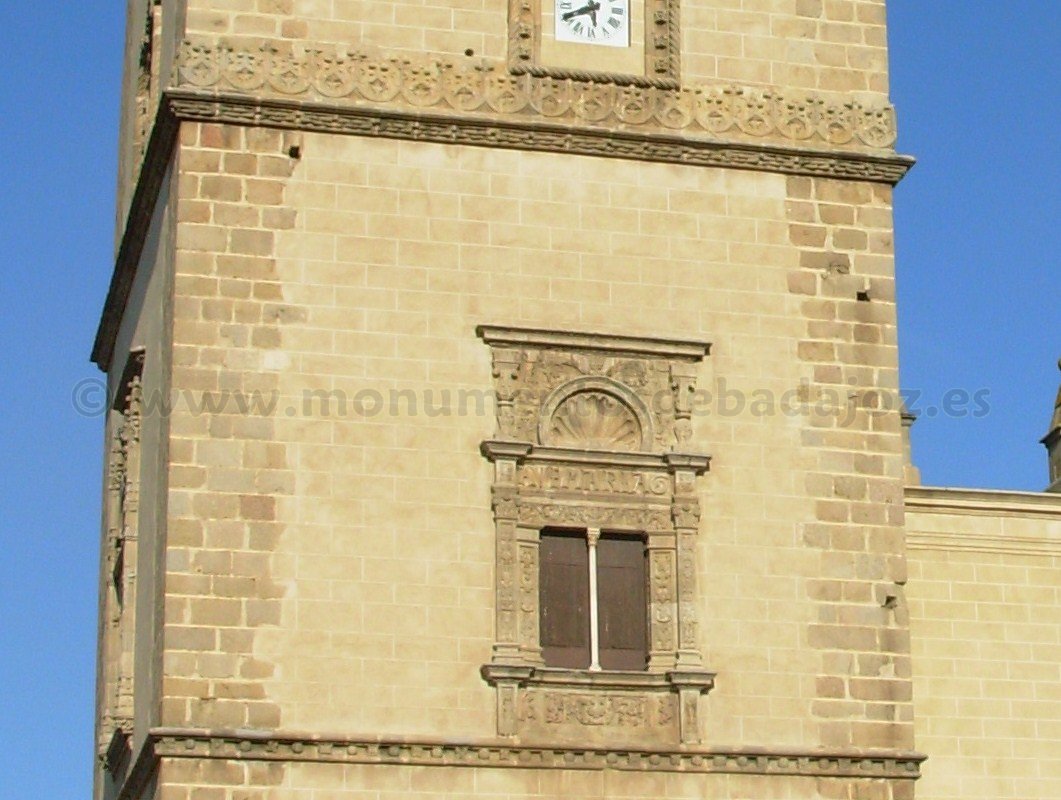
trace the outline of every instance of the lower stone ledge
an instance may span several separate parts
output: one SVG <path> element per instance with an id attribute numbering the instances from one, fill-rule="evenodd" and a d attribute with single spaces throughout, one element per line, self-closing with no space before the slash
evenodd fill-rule
<path id="1" fill-rule="evenodd" d="M 669 670 L 665 672 L 609 671 L 578 670 L 498 664 L 486 664 L 481 667 L 480 671 L 484 679 L 492 685 L 506 681 L 514 681 L 522 685 L 528 684 L 573 689 L 589 688 L 652 691 L 670 691 L 680 686 L 694 688 L 706 693 L 713 687 L 716 674 L 708 671 Z"/>
<path id="2" fill-rule="evenodd" d="M 920 777 L 920 766 L 926 757 L 918 752 L 895 750 L 846 750 L 767 748 L 626 749 L 522 746 L 493 740 L 420 739 L 405 737 L 348 737 L 291 733 L 169 728 L 155 728 L 150 733 L 155 758 L 176 758 L 309 762 L 450 767 L 644 771 L 848 778 L 914 780 Z"/>

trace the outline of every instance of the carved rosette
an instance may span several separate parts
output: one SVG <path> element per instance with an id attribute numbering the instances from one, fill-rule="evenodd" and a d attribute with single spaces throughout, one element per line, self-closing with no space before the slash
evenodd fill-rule
<path id="1" fill-rule="evenodd" d="M 701 517 L 696 482 L 709 465 L 707 457 L 676 451 L 692 440 L 691 402 L 700 363 L 709 350 L 705 344 L 504 328 L 482 327 L 478 332 L 491 348 L 498 426 L 496 438 L 482 443 L 483 454 L 495 465 L 493 503 L 497 533 L 497 635 L 492 662 L 483 673 L 498 689 L 498 733 L 561 741 L 592 728 L 649 745 L 696 740 L 699 735 L 695 707 L 710 684 L 703 671 L 696 638 L 696 541 Z M 539 537 L 541 529 L 553 526 L 643 535 L 649 556 L 646 614 L 649 620 L 649 662 L 646 671 L 556 683 L 554 670 L 544 670 L 539 639 Z M 666 676 L 688 673 L 701 677 L 687 686 Z"/>

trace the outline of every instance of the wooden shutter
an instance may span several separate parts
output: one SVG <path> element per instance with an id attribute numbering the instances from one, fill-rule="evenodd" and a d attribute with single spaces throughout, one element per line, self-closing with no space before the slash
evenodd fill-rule
<path id="1" fill-rule="evenodd" d="M 586 669 L 590 664 L 588 548 L 585 532 L 544 529 L 540 537 L 540 632 L 543 657 L 547 666 L 575 669 Z"/>
<path id="2" fill-rule="evenodd" d="M 644 670 L 647 662 L 646 552 L 643 540 L 639 537 L 610 535 L 604 534 L 597 544 L 598 586 L 598 609 L 600 664 L 604 670 Z"/>

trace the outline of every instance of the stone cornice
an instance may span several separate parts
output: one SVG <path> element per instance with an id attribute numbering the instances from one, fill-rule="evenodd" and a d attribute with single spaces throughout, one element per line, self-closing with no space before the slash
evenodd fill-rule
<path id="1" fill-rule="evenodd" d="M 155 758 L 306 762 L 431 767 L 554 769 L 677 772 L 701 774 L 736 774 L 906 780 L 917 780 L 925 755 L 911 751 L 777 748 L 705 748 L 651 749 L 572 747 L 517 745 L 505 740 L 470 740 L 332 736 L 308 734 L 195 729 L 153 728 L 151 738 Z"/>
<path id="2" fill-rule="evenodd" d="M 1061 520 L 1061 498 L 1048 493 L 966 489 L 918 486 L 905 488 L 904 495 L 906 509 L 910 511 L 947 514 L 951 513 L 1025 517 L 1030 516 L 1053 518 Z"/>
<path id="3" fill-rule="evenodd" d="M 1045 537 L 1037 537 L 983 534 L 962 532 L 952 534 L 935 532 L 908 531 L 906 540 L 908 549 L 914 551 L 973 552 L 1007 555 L 1021 555 L 1061 557 L 1061 539 L 1052 539 Z"/>
<path id="4" fill-rule="evenodd" d="M 160 189 L 171 161 L 171 156 L 179 129 L 179 121 L 172 113 L 167 103 L 161 102 L 144 157 L 119 246 L 114 270 L 91 354 L 91 360 L 105 371 L 109 369 L 115 341 L 123 312 L 136 275 L 136 271 L 151 222 Z"/>
<path id="5" fill-rule="evenodd" d="M 1061 497 L 1055 494 L 915 487 L 907 487 L 905 501 L 906 512 L 925 514 L 998 519 L 997 532 L 969 531 L 922 531 L 912 528 L 908 517 L 907 545 L 912 550 L 960 551 L 1015 555 L 1061 556 Z M 1040 535 L 1028 535 L 1026 526 L 1019 524 L 1029 520 L 1037 522 Z M 1011 528 L 1006 524 L 1011 520 L 1016 524 Z"/>
<path id="6" fill-rule="evenodd" d="M 887 104 L 869 106 L 852 97 L 832 101 L 816 95 L 745 86 L 652 86 L 624 85 L 619 76 L 573 73 L 567 78 L 531 70 L 513 72 L 509 65 L 483 59 L 379 54 L 353 51 L 325 44 L 295 46 L 254 39 L 219 40 L 198 38 L 184 41 L 176 71 L 178 87 L 191 89 L 385 108 L 404 108 L 474 117 L 562 122 L 568 127 L 589 126 L 640 132 L 675 133 L 732 140 L 773 138 L 798 143 L 820 142 L 830 150 L 845 148 L 891 150 L 897 137 L 894 107 Z"/>

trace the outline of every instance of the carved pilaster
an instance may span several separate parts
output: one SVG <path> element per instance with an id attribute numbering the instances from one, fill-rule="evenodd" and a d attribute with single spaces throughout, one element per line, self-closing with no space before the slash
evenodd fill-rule
<path id="1" fill-rule="evenodd" d="M 526 454 L 529 447 L 500 442 L 488 442 L 483 445 L 483 453 L 494 462 L 494 484 L 492 490 L 492 503 L 495 521 L 496 535 L 495 587 L 496 629 L 493 659 L 495 663 L 521 663 L 521 653 L 519 623 L 521 610 L 519 547 L 517 540 L 518 503 L 517 466 L 519 459 Z"/>
<path id="2" fill-rule="evenodd" d="M 648 540 L 649 582 L 649 627 L 650 647 L 648 669 L 653 672 L 661 672 L 675 667 L 675 651 L 677 644 L 677 612 L 675 574 L 675 558 L 673 536 L 653 535 Z"/>
<path id="3" fill-rule="evenodd" d="M 671 384 L 675 413 L 675 441 L 673 445 L 675 450 L 682 450 L 687 446 L 692 434 L 692 413 L 696 382 L 696 372 L 694 364 L 678 363 L 671 366 Z"/>
<path id="4" fill-rule="evenodd" d="M 119 747 L 131 735 L 134 710 L 135 675 L 135 603 L 143 404 L 142 372 L 145 353 L 136 350 L 130 356 L 123 373 L 115 410 L 119 412 L 111 445 L 107 505 L 106 567 L 109 572 L 111 586 L 104 611 L 110 627 L 105 633 L 104 653 L 106 661 L 103 670 L 107 683 L 104 693 L 103 719 L 108 721 L 101 736 L 101 746 L 107 742 L 109 764 L 117 763 Z"/>
<path id="5" fill-rule="evenodd" d="M 494 487 L 494 506 L 496 526 L 496 642 L 494 648 L 495 660 L 500 662 L 519 661 L 518 615 L 519 595 L 517 572 L 518 553 L 515 516 L 517 511 L 514 490 L 508 487 Z"/>
<path id="6" fill-rule="evenodd" d="M 679 620 L 677 664 L 681 667 L 699 667 L 702 662 L 698 641 L 698 624 L 696 606 L 697 591 L 695 555 L 696 532 L 685 530 L 678 533 L 677 557 L 678 567 L 678 616 Z"/>
<path id="7" fill-rule="evenodd" d="M 672 512 L 676 536 L 678 612 L 679 623 L 677 664 L 684 668 L 699 668 L 702 662 L 698 642 L 698 626 L 696 606 L 697 588 L 696 549 L 701 513 L 701 507 L 696 491 L 696 477 L 707 469 L 708 461 L 700 457 L 683 454 L 669 454 L 667 460 L 674 479 Z"/>
<path id="8" fill-rule="evenodd" d="M 529 528 L 519 528 L 517 533 L 519 560 L 519 597 L 518 638 L 523 663 L 542 664 L 541 648 L 539 636 L 539 533 L 537 529 Z"/>
<path id="9" fill-rule="evenodd" d="M 519 374 L 520 356 L 519 351 L 512 349 L 497 349 L 492 352 L 493 364 L 493 374 L 497 405 L 497 437 L 503 440 L 511 440 L 516 438 L 515 427 L 515 405 L 516 393 L 519 388 Z"/>

